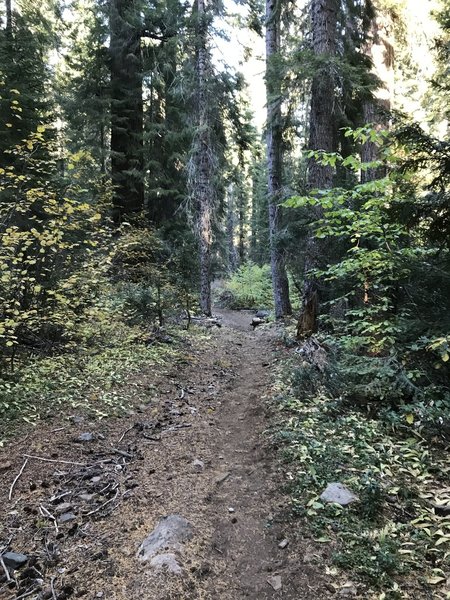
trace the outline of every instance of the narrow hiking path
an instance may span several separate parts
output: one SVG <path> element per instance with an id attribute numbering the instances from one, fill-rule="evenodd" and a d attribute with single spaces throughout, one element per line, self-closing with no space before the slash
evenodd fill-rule
<path id="1" fill-rule="evenodd" d="M 290 600 L 329 598 L 322 567 L 314 565 L 322 560 L 320 553 L 300 538 L 297 523 L 285 520 L 287 501 L 280 492 L 282 481 L 274 455 L 263 433 L 270 424 L 264 399 L 270 393 L 275 335 L 273 327 L 251 330 L 249 312 L 216 311 L 222 323 L 200 347 L 192 346 L 189 359 L 174 366 L 157 381 L 157 397 L 147 398 L 155 383 L 154 374 L 146 373 L 135 383 L 143 405 L 139 414 L 122 419 L 107 420 L 94 424 L 76 418 L 58 428 L 58 422 L 39 425 L 28 439 L 10 446 L 7 457 L 12 467 L 0 473 L 2 484 L 0 503 L 4 507 L 2 540 L 11 538 L 10 548 L 34 557 L 32 565 L 42 576 L 38 585 L 31 572 L 20 581 L 20 593 L 30 592 L 29 598 L 101 598 L 119 600 L 219 599 L 223 600 L 284 598 Z M 162 517 L 173 514 L 181 515 L 192 525 L 193 537 L 185 544 L 179 560 L 184 572 L 182 576 L 154 572 L 136 558 L 137 549 Z M 11 502 L 8 498 L 9 485 L 22 464 L 24 453 L 45 457 L 56 462 L 33 461 L 16 484 Z M 18 593 L 0 585 L 0 599 L 15 599 Z M 73 441 L 84 432 L 93 432 L 93 439 L 78 444 Z M 84 465 L 57 464 L 62 459 Z M 279 546 L 287 538 L 287 547 Z"/>

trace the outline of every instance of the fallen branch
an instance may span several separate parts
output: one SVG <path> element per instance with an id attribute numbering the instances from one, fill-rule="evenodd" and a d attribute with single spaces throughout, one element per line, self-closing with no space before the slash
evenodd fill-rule
<path id="1" fill-rule="evenodd" d="M 135 425 L 132 426 L 124 431 L 118 440 L 118 443 L 121 443 L 123 440 L 126 434 L 133 429 L 134 429 Z"/>
<path id="2" fill-rule="evenodd" d="M 51 463 L 59 463 L 85 467 L 90 466 L 85 463 L 82 463 L 70 461 L 59 459 L 48 459 L 46 458 L 33 455 L 24 454 L 23 456 L 28 458 L 29 459 L 33 459 Z"/>
<path id="3" fill-rule="evenodd" d="M 15 598 L 15 600 L 22 600 L 22 599 L 31 595 L 38 592 L 40 589 L 40 587 L 36 587 Z"/>
<path id="4" fill-rule="evenodd" d="M 22 466 L 18 474 L 12 483 L 12 484 L 9 491 L 9 495 L 8 497 L 11 501 L 14 489 L 14 488 L 17 482 L 23 473 L 24 470 L 28 462 L 29 458 L 30 457 L 27 457 Z"/>
<path id="5" fill-rule="evenodd" d="M 133 455 L 128 452 L 113 448 L 112 450 L 114 453 L 126 458 L 132 459 L 133 457 Z"/>
<path id="6" fill-rule="evenodd" d="M 7 581 L 7 582 L 11 581 L 11 577 L 7 568 L 2 557 L 0 557 L 0 564 L 2 567 L 6 577 Z"/>
<path id="7" fill-rule="evenodd" d="M 55 577 L 52 577 L 50 582 L 52 595 L 53 600 L 57 600 L 57 597 L 56 592 L 54 587 L 54 583 Z"/>
<path id="8" fill-rule="evenodd" d="M 90 516 L 98 512 L 104 508 L 110 503 L 115 501 L 119 493 L 118 486 L 118 484 L 117 483 L 116 489 L 116 493 L 114 497 L 108 500 L 100 506 L 86 514 L 86 516 Z"/>
<path id="9" fill-rule="evenodd" d="M 56 517 L 49 512 L 43 505 L 40 505 L 40 507 L 41 515 L 46 517 L 52 520 L 54 524 L 57 535 L 59 531 L 57 521 Z"/>

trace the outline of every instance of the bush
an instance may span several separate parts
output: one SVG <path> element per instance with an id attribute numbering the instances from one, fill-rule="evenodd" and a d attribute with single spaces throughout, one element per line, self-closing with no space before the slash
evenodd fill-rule
<path id="1" fill-rule="evenodd" d="M 233 275 L 229 281 L 225 283 L 225 287 L 219 295 L 219 303 L 223 306 L 235 309 L 256 309 L 267 308 L 269 309 L 273 307 L 273 300 L 270 265 L 259 266 L 251 262 L 248 262 L 240 267 Z"/>

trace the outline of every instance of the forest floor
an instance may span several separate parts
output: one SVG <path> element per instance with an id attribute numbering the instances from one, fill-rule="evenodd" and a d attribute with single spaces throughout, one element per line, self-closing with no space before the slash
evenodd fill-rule
<path id="1" fill-rule="evenodd" d="M 8 442 L 0 458 L 0 544 L 29 557 L 26 567 L 15 572 L 18 580 L 7 582 L 0 563 L 0 600 L 23 598 L 61 600 L 68 598 L 127 600 L 217 599 L 223 600 L 283 598 L 287 600 L 325 599 L 333 595 L 325 573 L 326 549 L 307 538 L 290 518 L 289 499 L 282 494 L 284 475 L 266 432 L 274 420 L 265 401 L 271 396 L 272 367 L 277 358 L 277 330 L 274 325 L 250 330 L 251 313 L 219 310 L 222 327 L 213 329 L 210 336 L 193 336 L 187 355 L 159 373 L 152 368 L 127 382 L 137 410 L 127 417 L 96 420 L 81 414 L 59 415 Z M 175 557 L 182 570 L 182 575 L 153 570 L 136 556 L 141 543 L 166 515 L 181 515 L 192 526 L 191 538 L 175 550 Z"/>

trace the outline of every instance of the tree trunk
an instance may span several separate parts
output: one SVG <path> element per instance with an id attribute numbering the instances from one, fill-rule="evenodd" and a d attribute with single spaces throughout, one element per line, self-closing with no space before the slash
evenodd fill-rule
<path id="1" fill-rule="evenodd" d="M 289 295 L 289 286 L 285 266 L 284 254 L 280 244 L 281 232 L 281 208 L 279 204 L 282 199 L 282 125 L 281 102 L 281 85 L 277 61 L 280 48 L 280 6 L 281 0 L 266 0 L 266 78 L 267 100 L 267 132 L 268 192 L 269 234 L 273 291 L 276 319 L 292 313 Z"/>
<path id="2" fill-rule="evenodd" d="M 141 47 L 141 34 L 139 22 L 138 4 L 136 0 L 110 0 L 110 59 L 111 81 L 111 168 L 113 189 L 113 217 L 116 224 L 120 224 L 124 216 L 140 212 L 144 205 L 143 142 L 143 69 Z"/>
<path id="3" fill-rule="evenodd" d="M 211 155 L 212 151 L 210 137 L 210 126 L 207 85 L 210 62 L 207 47 L 207 24 L 204 0 L 197 0 L 196 55 L 197 101 L 198 126 L 194 149 L 195 174 L 193 183 L 195 196 L 198 208 L 198 225 L 200 264 L 200 306 L 203 313 L 211 317 L 211 255 L 212 233 L 212 211 L 214 192 L 212 180 L 213 174 L 213 168 Z"/>
<path id="4" fill-rule="evenodd" d="M 228 257 L 228 269 L 230 274 L 235 272 L 237 265 L 237 258 L 236 249 L 234 241 L 235 220 L 234 207 L 234 185 L 230 184 L 227 191 L 227 224 L 226 231 L 227 235 Z"/>
<path id="5" fill-rule="evenodd" d="M 392 26 L 389 17 L 376 10 L 375 16 L 371 19 L 368 41 L 365 48 L 365 53 L 370 57 L 372 64 L 372 71 L 378 80 L 379 84 L 372 97 L 364 101 L 363 108 L 363 118 L 365 124 L 372 124 L 373 128 L 380 129 L 388 127 L 394 83 L 394 48 L 390 33 Z M 378 147 L 372 142 L 368 141 L 361 147 L 361 159 L 364 164 L 378 160 Z M 361 179 L 363 183 L 375 180 L 385 175 L 385 170 L 381 168 L 371 168 L 361 172 Z"/>
<path id="6" fill-rule="evenodd" d="M 12 35 L 12 0 L 5 0 L 6 8 L 6 31 L 8 35 Z"/>
<path id="7" fill-rule="evenodd" d="M 311 96 L 309 149 L 331 152 L 336 150 L 335 84 L 334 67 L 332 60 L 336 53 L 336 35 L 338 4 L 338 0 L 312 0 L 311 7 L 312 43 L 314 55 L 319 62 L 312 83 Z M 319 295 L 318 282 L 311 272 L 318 267 L 323 248 L 311 230 L 307 239 L 305 255 L 305 274 L 302 310 L 298 322 L 297 333 L 299 337 L 309 335 L 317 330 L 317 322 L 319 307 Z M 308 187 L 310 191 L 317 189 L 330 189 L 333 184 L 333 170 L 331 166 L 325 166 L 315 159 L 311 158 L 308 165 Z M 318 207 L 312 210 L 313 221 L 320 219 L 322 212 Z"/>

